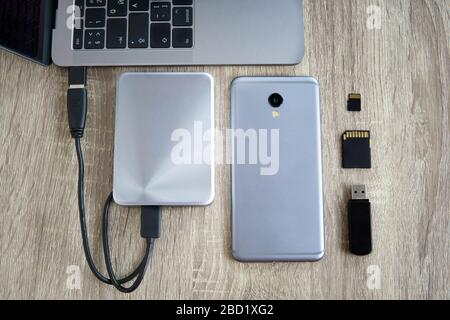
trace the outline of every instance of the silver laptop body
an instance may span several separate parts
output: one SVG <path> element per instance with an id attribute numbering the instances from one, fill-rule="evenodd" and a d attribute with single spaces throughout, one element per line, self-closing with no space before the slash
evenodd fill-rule
<path id="1" fill-rule="evenodd" d="M 59 0 L 53 34 L 52 51 L 53 61 L 60 66 L 103 66 L 126 65 L 229 65 L 296 64 L 300 62 L 304 53 L 303 0 L 193 0 L 150 1 L 149 8 L 137 6 L 136 0 Z M 74 3 L 83 4 L 79 11 Z M 193 4 L 184 5 L 179 3 L 189 3 Z"/>

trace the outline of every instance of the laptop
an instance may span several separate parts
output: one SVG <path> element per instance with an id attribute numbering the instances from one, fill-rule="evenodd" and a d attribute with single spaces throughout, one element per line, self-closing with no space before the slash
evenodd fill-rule
<path id="1" fill-rule="evenodd" d="M 163 1 L 139 0 L 0 0 L 0 46 L 43 64 L 50 64 L 52 60 L 58 66 L 106 66 L 129 65 L 253 65 L 276 64 L 296 64 L 300 62 L 304 54 L 303 0 L 170 0 Z"/>

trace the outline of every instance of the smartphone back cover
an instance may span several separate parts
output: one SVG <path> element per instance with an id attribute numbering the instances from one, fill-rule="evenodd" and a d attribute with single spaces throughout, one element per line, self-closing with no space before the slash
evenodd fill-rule
<path id="1" fill-rule="evenodd" d="M 287 261 L 318 261 L 324 256 L 324 240 L 321 143 L 319 85 L 315 78 L 295 78 L 239 78 L 234 81 L 232 87 L 232 206 L 232 245 L 233 255 L 237 260 L 250 262 Z M 245 133 L 247 146 L 256 129 L 258 140 L 258 165 L 248 165 L 253 160 L 246 147 L 245 164 L 238 164 L 243 161 L 242 154 L 239 161 L 238 149 L 242 148 L 236 137 Z M 271 107 L 267 98 L 274 93 L 279 93 L 285 101 L 279 109 Z M 267 139 L 260 133 L 267 130 Z"/>

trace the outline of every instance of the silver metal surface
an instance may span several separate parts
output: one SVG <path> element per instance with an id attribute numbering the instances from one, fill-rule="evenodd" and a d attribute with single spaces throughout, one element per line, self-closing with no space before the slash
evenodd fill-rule
<path id="1" fill-rule="evenodd" d="M 129 206 L 156 205 L 161 206 L 208 205 L 213 201 L 214 195 L 214 98 L 212 77 L 205 73 L 125 73 L 118 78 L 117 89 L 113 188 L 114 199 L 118 204 Z M 192 140 L 191 157 L 192 161 L 185 164 L 174 162 L 173 153 L 179 142 L 173 135 L 180 128 L 198 142 L 197 144 Z M 201 136 L 194 130 L 202 126 Z M 194 160 L 200 156 L 204 157 L 199 163 Z"/>
<path id="2" fill-rule="evenodd" d="M 232 88 L 232 129 L 256 129 L 279 130 L 279 172 L 275 175 L 261 176 L 261 165 L 232 165 L 232 248 L 234 257 L 241 261 L 253 262 L 264 261 L 318 261 L 324 256 L 323 200 L 322 191 L 322 163 L 320 117 L 319 88 L 318 82 L 312 78 L 239 78 L 234 81 Z M 275 109 L 270 106 L 267 98 L 273 93 L 280 93 L 285 101 L 280 108 Z M 233 158 L 237 157 L 237 143 L 233 138 L 232 147 Z M 269 151 L 274 141 L 269 140 Z"/>
<path id="3" fill-rule="evenodd" d="M 352 199 L 355 200 L 366 200 L 367 198 L 367 193 L 366 186 L 364 185 L 353 185 L 352 188 Z"/>
<path id="4" fill-rule="evenodd" d="M 301 62 L 304 52 L 303 0 L 194 0 L 194 47 L 190 49 L 144 49 L 72 50 L 72 32 L 66 23 L 71 21 L 71 11 L 66 9 L 72 5 L 74 0 L 60 0 L 56 16 L 56 26 L 53 33 L 52 56 L 55 63 L 60 66 L 101 66 L 124 65 L 214 65 L 295 64 Z"/>

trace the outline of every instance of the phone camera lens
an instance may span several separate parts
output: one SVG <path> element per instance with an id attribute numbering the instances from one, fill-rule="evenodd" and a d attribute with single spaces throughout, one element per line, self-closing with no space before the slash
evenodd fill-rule
<path id="1" fill-rule="evenodd" d="M 269 101 L 270 105 L 274 108 L 279 108 L 283 103 L 283 98 L 280 94 L 276 93 L 274 93 L 269 97 Z"/>

